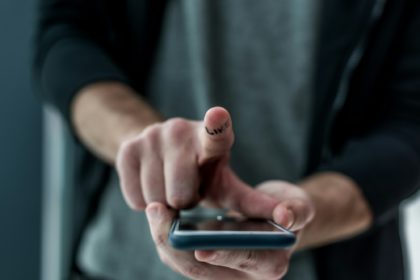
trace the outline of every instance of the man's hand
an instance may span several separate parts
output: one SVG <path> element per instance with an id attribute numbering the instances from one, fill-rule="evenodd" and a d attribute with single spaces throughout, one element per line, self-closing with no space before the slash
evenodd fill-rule
<path id="1" fill-rule="evenodd" d="M 293 185 L 282 182 L 274 181 L 261 184 L 257 190 L 241 181 L 229 166 L 229 157 L 234 138 L 231 119 L 229 114 L 224 108 L 214 107 L 207 112 L 202 122 L 174 119 L 150 126 L 139 135 L 123 144 L 118 154 L 116 164 L 124 197 L 130 207 L 136 210 L 142 210 L 146 207 L 152 234 L 162 261 L 180 273 L 192 278 L 209 279 L 277 279 L 286 273 L 290 256 L 293 250 L 271 250 L 249 251 L 242 250 L 228 251 L 197 251 L 193 253 L 174 250 L 167 243 L 168 232 L 175 214 L 174 210 L 189 207 L 199 202 L 202 194 L 205 204 L 237 211 L 246 216 L 271 219 L 294 230 L 299 230 L 313 218 L 313 208 L 305 192 Z"/>
<path id="2" fill-rule="evenodd" d="M 224 250 L 208 251 L 198 250 L 194 252 L 182 251 L 176 250 L 169 245 L 167 241 L 168 234 L 175 212 L 169 209 L 164 205 L 160 203 L 152 203 L 147 206 L 146 211 L 150 226 L 152 236 L 156 244 L 159 255 L 162 261 L 175 271 L 193 279 L 279 279 L 284 276 L 287 271 L 290 257 L 296 247 L 285 250 Z M 307 194 L 300 188 L 288 183 L 279 181 L 272 181 L 261 184 L 257 188 L 258 192 L 271 195 L 278 203 L 272 213 L 272 219 L 278 223 L 291 225 L 290 229 L 295 232 L 300 230 L 314 217 L 314 209 Z"/>
<path id="3" fill-rule="evenodd" d="M 78 93 L 72 104 L 72 121 L 79 137 L 91 151 L 111 164 L 115 163 L 118 154 L 118 168 L 125 197 L 132 208 L 143 209 L 148 203 L 150 208 L 157 207 L 161 214 L 154 218 L 149 218 L 153 235 L 157 243 L 163 259 L 171 263 L 180 254 L 179 262 L 186 257 L 183 252 L 176 252 L 167 246 L 165 232 L 171 220 L 172 210 L 168 210 L 167 205 L 178 208 L 195 204 L 203 195 L 207 204 L 239 211 L 247 216 L 270 218 L 285 226 L 292 226 L 292 230 L 299 230 L 301 238 L 297 245 L 301 248 L 319 246 L 354 236 L 368 229 L 372 222 L 372 213 L 358 185 L 350 178 L 339 173 L 325 172 L 313 175 L 299 184 L 303 190 L 283 182 L 272 181 L 259 185 L 259 191 L 254 190 L 243 182 L 233 173 L 228 164 L 230 148 L 233 142 L 232 124 L 228 113 L 222 108 L 211 109 L 206 115 L 204 122 L 194 122 L 181 119 L 173 119 L 162 123 L 162 117 L 130 88 L 118 82 L 102 82 L 87 86 Z M 185 265 L 179 264 L 176 269 L 187 275 L 202 273 L 213 273 L 209 252 L 200 251 L 189 257 Z M 245 255 L 247 260 L 268 260 L 267 255 L 260 256 L 252 250 L 237 258 L 231 253 L 217 253 L 214 261 L 229 258 L 241 260 Z M 277 264 L 273 255 L 265 253 L 272 257 L 269 266 L 257 262 L 268 274 L 274 275 L 283 273 L 287 265 L 287 260 Z M 244 269 L 220 268 L 223 272 L 231 273 L 233 277 L 222 277 L 222 279 L 253 275 L 253 272 L 244 272 Z M 198 259 L 206 268 L 198 271 L 196 264 Z M 314 212 L 312 205 L 315 205 L 317 216 L 308 224 Z M 287 255 L 286 251 L 275 251 Z M 224 260 L 226 266 L 232 263 Z M 198 188 L 201 181 L 202 191 Z M 212 276 L 222 275 L 215 272 Z M 310 196 L 311 204 L 306 194 Z M 162 203 L 151 203 L 157 201 Z"/>
<path id="4" fill-rule="evenodd" d="M 147 128 L 139 135 L 123 143 L 118 153 L 116 164 L 124 197 L 130 207 L 137 210 L 142 210 L 149 204 L 153 202 L 159 202 L 176 209 L 188 208 L 198 203 L 203 196 L 207 199 L 204 201 L 213 206 L 235 210 L 247 216 L 271 218 L 272 212 L 278 201 L 263 193 L 258 192 L 240 180 L 232 170 L 228 164 L 231 147 L 234 141 L 234 137 L 230 115 L 226 110 L 220 107 L 216 107 L 208 110 L 203 121 L 191 121 L 179 118 L 170 119 L 162 123 L 152 125 Z"/>

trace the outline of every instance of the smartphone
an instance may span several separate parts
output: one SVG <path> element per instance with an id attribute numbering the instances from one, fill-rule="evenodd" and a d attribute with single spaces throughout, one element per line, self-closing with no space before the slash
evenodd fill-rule
<path id="1" fill-rule="evenodd" d="M 194 250 L 198 249 L 203 250 L 228 249 L 273 249 L 286 248 L 292 246 L 296 240 L 296 236 L 291 232 L 270 220 L 256 219 L 251 219 L 240 217 L 224 215 L 210 216 L 197 216 L 178 217 L 174 220 L 168 238 L 170 243 L 174 248 L 182 250 Z"/>

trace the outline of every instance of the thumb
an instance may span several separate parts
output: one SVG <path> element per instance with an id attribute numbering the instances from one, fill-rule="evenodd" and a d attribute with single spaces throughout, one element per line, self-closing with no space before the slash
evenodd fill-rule
<path id="1" fill-rule="evenodd" d="M 304 227 L 313 219 L 314 213 L 314 208 L 312 204 L 308 201 L 297 199 L 292 199 L 277 205 L 273 212 L 273 220 L 277 223 L 282 225 L 290 230 L 295 231 L 301 230 Z"/>
<path id="2" fill-rule="evenodd" d="M 229 112 L 225 109 L 221 107 L 213 107 L 206 112 L 203 123 L 203 127 L 200 128 L 200 136 L 199 134 L 202 150 L 200 157 L 200 162 L 207 161 L 216 158 L 221 157 L 229 153 L 234 141 L 234 136 L 231 119 Z"/>

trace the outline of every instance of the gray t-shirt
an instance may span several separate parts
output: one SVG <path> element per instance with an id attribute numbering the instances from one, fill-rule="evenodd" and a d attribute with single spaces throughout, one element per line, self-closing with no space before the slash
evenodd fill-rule
<path id="1" fill-rule="evenodd" d="M 319 1 L 304 0 L 172 0 L 169 5 L 163 29 L 163 34 L 155 66 L 152 73 L 147 94 L 150 103 L 168 118 L 178 116 L 193 119 L 201 119 L 208 108 L 217 105 L 224 106 L 231 113 L 235 136 L 231 162 L 234 169 L 242 179 L 252 185 L 268 180 L 276 179 L 296 181 L 301 178 L 307 155 L 307 137 L 310 121 L 313 71 Z M 144 215 L 130 211 L 124 203 L 119 190 L 118 182 L 115 178 L 108 186 L 97 215 L 84 234 L 78 258 L 79 265 L 89 274 L 116 279 L 183 279 L 160 263 L 149 235 L 149 229 Z M 288 279 L 315 280 L 311 255 L 307 252 L 293 258 Z"/>

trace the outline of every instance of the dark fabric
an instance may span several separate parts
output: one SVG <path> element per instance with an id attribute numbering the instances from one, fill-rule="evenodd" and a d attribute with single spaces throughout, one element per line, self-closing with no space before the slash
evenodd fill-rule
<path id="1" fill-rule="evenodd" d="M 127 82 L 127 78 L 113 60 L 112 49 L 112 32 L 108 23 L 108 16 L 104 4 L 99 1 L 88 1 L 80 0 L 70 1 L 50 0 L 40 2 L 39 9 L 40 14 L 39 29 L 36 40 L 37 49 L 35 67 L 35 79 L 44 99 L 58 108 L 63 114 L 66 120 L 69 120 L 70 110 L 70 104 L 75 93 L 84 86 L 99 80 L 115 80 Z"/>
<path id="2" fill-rule="evenodd" d="M 337 279 L 342 280 L 367 279 L 378 279 L 401 280 L 406 279 L 403 273 L 405 269 L 403 261 L 403 256 L 400 244 L 400 240 L 398 228 L 399 226 L 399 220 L 395 217 L 385 225 L 359 237 L 331 245 L 316 251 L 315 256 L 316 265 L 319 279 Z"/>
<path id="3" fill-rule="evenodd" d="M 387 219 L 389 211 L 395 211 L 401 200 L 409 196 L 418 189 L 420 164 L 420 38 L 414 35 L 420 28 L 420 6 L 418 2 L 412 1 L 389 1 L 382 18 L 373 29 L 364 57 L 352 80 L 348 98 L 343 109 L 337 117 L 330 138 L 333 148 L 334 157 L 322 168 L 339 171 L 350 176 L 360 185 L 375 215 L 377 223 Z"/>
<path id="4" fill-rule="evenodd" d="M 382 17 L 371 27 L 371 17 L 375 0 L 324 0 L 318 56 L 318 65 L 314 114 L 311 136 L 309 140 L 310 156 L 307 174 L 322 170 L 334 170 L 348 175 L 359 184 L 374 213 L 375 225 L 369 232 L 354 239 L 324 247 L 316 250 L 320 279 L 403 279 L 402 253 L 398 232 L 398 206 L 400 202 L 418 189 L 420 164 L 420 61 L 420 2 L 413 0 L 388 0 Z M 102 80 L 115 80 L 127 83 L 139 92 L 144 93 L 144 87 L 159 37 L 159 31 L 166 1 L 128 0 L 124 1 L 76 0 L 41 0 L 39 25 L 36 46 L 35 77 L 43 99 L 57 107 L 66 120 L 70 119 L 69 110 L 72 97 L 83 85 Z M 94 181 L 93 193 L 99 193 L 107 166 L 95 159 L 85 150 L 80 150 L 83 155 L 78 163 L 81 173 L 77 174 L 80 189 L 91 190 Z M 351 77 L 345 105 L 336 115 L 332 109 L 349 58 L 353 50 L 366 34 L 366 47 L 361 61 Z M 86 218 L 80 219 L 80 225 L 87 221 L 89 210 L 78 214 Z M 87 194 L 85 205 L 92 205 L 92 196 Z"/>

